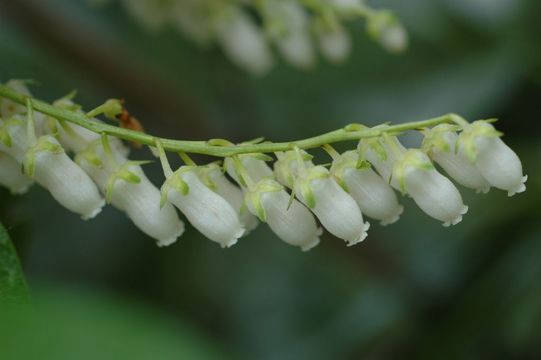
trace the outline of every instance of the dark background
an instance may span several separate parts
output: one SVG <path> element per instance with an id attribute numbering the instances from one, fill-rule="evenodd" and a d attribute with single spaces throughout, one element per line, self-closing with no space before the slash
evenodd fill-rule
<path id="1" fill-rule="evenodd" d="M 541 358 L 541 2 L 534 0 L 373 0 L 372 6 L 393 8 L 410 31 L 411 45 L 407 53 L 398 57 L 385 52 L 364 34 L 364 21 L 354 21 L 348 27 L 355 39 L 353 55 L 343 66 L 331 66 L 321 60 L 313 71 L 299 71 L 281 62 L 268 76 L 253 78 L 231 64 L 218 48 L 200 49 L 170 28 L 151 33 L 130 17 L 116 1 L 99 8 L 81 0 L 0 0 L 0 81 L 16 78 L 34 79 L 33 95 L 51 101 L 77 88 L 79 101 L 89 110 L 110 97 L 122 97 L 151 134 L 184 139 L 226 138 L 237 141 L 263 136 L 276 141 L 308 137 L 355 122 L 373 125 L 387 121 L 399 123 L 455 112 L 471 119 L 498 117 L 497 127 L 505 133 L 505 141 L 519 154 L 529 178 L 527 192 L 511 198 L 494 189 L 482 196 L 460 187 L 469 212 L 461 224 L 447 229 L 423 214 L 410 199 L 401 199 L 407 210 L 398 223 L 384 228 L 374 222 L 366 242 L 348 249 L 342 241 L 325 234 L 320 245 L 306 254 L 280 241 L 263 225 L 231 249 L 223 250 L 190 227 L 172 247 L 160 248 L 136 229 L 124 215 L 109 206 L 93 221 L 84 222 L 57 204 L 46 191 L 35 185 L 28 194 L 15 198 L 0 188 L 0 217 L 17 246 L 38 312 L 28 320 L 15 322 L 9 330 L 16 340 L 0 346 L 0 358 L 11 359 L 136 358 L 176 359 L 227 358 L 260 359 L 470 359 Z M 156 185 L 163 181 L 158 164 L 146 167 Z M 147 150 L 133 153 L 134 158 L 150 158 Z M 411 146 L 419 139 L 408 136 Z"/>

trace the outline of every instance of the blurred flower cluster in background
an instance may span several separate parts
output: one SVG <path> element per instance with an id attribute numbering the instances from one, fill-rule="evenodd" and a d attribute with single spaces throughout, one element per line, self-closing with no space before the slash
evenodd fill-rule
<path id="1" fill-rule="evenodd" d="M 163 249 L 133 227 L 127 216 L 110 207 L 92 222 L 84 222 L 51 200 L 47 191 L 35 186 L 22 198 L 0 189 L 0 218 L 18 249 L 38 313 L 32 314 L 0 314 L 0 357 L 5 358 L 94 358 L 114 354 L 118 357 L 149 358 L 245 359 L 538 358 L 541 353 L 541 228 L 539 224 L 541 193 L 541 107 L 541 48 L 539 44 L 541 2 L 534 0 L 370 0 L 372 9 L 387 9 L 398 17 L 409 35 L 408 51 L 392 55 L 366 33 L 368 20 L 362 17 L 339 22 L 352 44 L 340 63 L 311 60 L 310 71 L 302 71 L 273 36 L 251 0 L 235 6 L 265 40 L 266 47 L 276 47 L 271 64 L 258 77 L 230 53 L 223 39 L 223 29 L 211 37 L 219 46 L 203 46 L 169 20 L 158 27 L 143 25 L 145 16 L 135 16 L 129 1 L 111 1 L 100 6 L 86 0 L 0 0 L 0 81 L 16 78 L 34 78 L 33 93 L 39 98 L 56 99 L 77 88 L 79 101 L 90 110 L 108 97 L 124 98 L 131 112 L 140 119 L 149 133 L 179 139 L 226 138 L 236 142 L 262 136 L 277 142 L 308 137 L 355 122 L 371 126 L 388 121 L 399 123 L 455 112 L 469 119 L 497 117 L 506 142 L 517 152 L 529 177 L 527 192 L 510 198 L 497 190 L 480 197 L 464 187 L 459 188 L 470 213 L 459 225 L 446 229 L 416 208 L 411 199 L 403 199 L 408 210 L 394 226 L 371 228 L 371 240 L 350 249 L 333 236 L 323 235 L 321 244 L 306 254 L 281 242 L 266 227 L 259 227 L 240 243 L 225 252 L 189 226 L 176 245 Z M 144 169 L 155 184 L 163 178 L 157 162 Z M 413 135 L 401 139 L 406 147 L 419 147 L 422 139 Z M 311 47 L 321 47 L 310 24 Z M 318 162 L 326 157 L 322 151 L 314 153 Z M 186 0 L 182 6 L 206 3 Z M 133 157 L 146 158 L 149 153 L 135 153 Z M 315 16 L 307 8 L 302 16 Z"/>

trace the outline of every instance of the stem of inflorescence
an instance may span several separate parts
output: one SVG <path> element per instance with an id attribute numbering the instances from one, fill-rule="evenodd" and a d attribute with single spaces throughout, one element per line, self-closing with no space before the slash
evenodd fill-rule
<path id="1" fill-rule="evenodd" d="M 376 137 L 386 134 L 396 134 L 411 130 L 422 129 L 444 123 L 453 123 L 458 115 L 448 114 L 425 120 L 385 126 L 379 126 L 375 128 L 356 127 L 352 126 L 305 139 L 288 142 L 268 142 L 256 144 L 245 143 L 236 145 L 224 146 L 210 144 L 206 141 L 198 141 L 178 140 L 156 137 L 148 134 L 111 125 L 89 118 L 86 114 L 57 107 L 43 101 L 31 98 L 4 85 L 0 85 L 0 97 L 6 98 L 22 105 L 26 105 L 28 99 L 34 110 L 62 121 L 66 121 L 83 127 L 98 134 L 104 134 L 153 147 L 158 140 L 165 150 L 178 153 L 194 153 L 220 157 L 226 157 L 246 153 L 269 153 L 292 150 L 296 147 L 303 150 L 321 147 L 326 144 Z"/>

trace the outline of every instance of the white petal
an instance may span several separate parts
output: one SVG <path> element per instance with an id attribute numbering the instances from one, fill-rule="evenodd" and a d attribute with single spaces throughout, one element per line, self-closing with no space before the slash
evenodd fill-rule
<path id="1" fill-rule="evenodd" d="M 259 223 L 256 217 L 243 207 L 244 201 L 244 195 L 243 191 L 228 180 L 219 168 L 214 168 L 209 174 L 211 180 L 216 186 L 215 192 L 223 197 L 235 210 L 239 216 L 240 222 L 246 230 L 244 236 L 257 227 Z"/>
<path id="2" fill-rule="evenodd" d="M 331 178 L 318 178 L 310 181 L 310 185 L 315 199 L 315 207 L 311 208 L 312 211 L 320 221 L 325 229 L 334 235 L 346 241 L 349 245 L 353 245 L 365 239 L 369 228 L 369 223 L 363 221 L 362 213 L 354 199 L 348 194 Z M 295 185 L 296 195 L 305 205 L 309 203 L 303 196 L 299 181 Z M 325 169 L 317 165 L 314 169 L 318 168 Z"/>
<path id="3" fill-rule="evenodd" d="M 382 46 L 388 51 L 394 53 L 400 53 L 406 50 L 408 43 L 408 38 L 407 33 L 403 26 L 399 24 L 395 24 L 386 28 L 382 31 L 380 35 L 379 40 Z"/>
<path id="4" fill-rule="evenodd" d="M 494 137 L 479 137 L 475 140 L 477 151 L 476 164 L 477 168 L 490 184 L 495 187 L 503 190 L 507 190 L 509 196 L 522 192 L 526 190 L 525 184 L 527 177 L 523 175 L 521 162 L 516 153 L 503 142 L 500 138 Z"/>
<path id="5" fill-rule="evenodd" d="M 12 121 L 19 121 L 20 123 L 12 125 L 8 125 L 8 122 L 4 122 L 4 126 L 6 126 L 8 131 L 7 131 L 11 139 L 11 146 L 9 147 L 4 144 L 0 141 L 0 150 L 10 155 L 16 159 L 21 164 L 27 151 L 31 145 L 27 135 L 26 123 L 26 119 L 16 114 L 12 119 Z"/>
<path id="6" fill-rule="evenodd" d="M 458 223 L 462 220 L 462 216 L 467 212 L 468 207 L 464 205 L 460 193 L 451 181 L 434 169 L 428 170 L 418 168 L 411 166 L 406 169 L 405 179 L 406 191 L 414 200 L 419 207 L 428 215 L 443 222 L 445 226 L 454 225 Z"/>
<path id="7" fill-rule="evenodd" d="M 161 196 L 160 192 L 148 179 L 139 166 L 130 166 L 130 170 L 140 177 L 141 182 L 137 184 L 129 183 L 123 180 L 116 181 L 113 191 L 112 204 L 116 207 L 125 211 L 128 216 L 140 230 L 158 241 L 158 246 L 166 246 L 174 243 L 179 236 L 184 232 L 184 225 L 180 220 L 176 212 L 171 204 L 166 204 L 160 209 L 160 202 Z"/>
<path id="8" fill-rule="evenodd" d="M 222 11 L 224 12 L 217 17 L 215 24 L 216 35 L 225 52 L 232 61 L 252 73 L 257 74 L 264 74 L 270 69 L 273 63 L 272 56 L 260 28 L 241 10 L 234 5 Z"/>
<path id="9" fill-rule="evenodd" d="M 239 218 L 236 211 L 226 200 L 203 184 L 193 170 L 183 171 L 185 167 L 181 167 L 177 172 L 189 187 L 188 193 L 184 195 L 177 190 L 171 188 L 168 192 L 168 200 L 180 210 L 195 228 L 208 238 L 222 245 L 222 247 L 229 247 L 235 244 L 240 237 L 244 234 L 245 230 L 240 223 Z"/>
<path id="10" fill-rule="evenodd" d="M 16 194 L 22 194 L 26 192 L 28 188 L 32 185 L 33 181 L 28 177 L 22 173 L 21 169 L 21 165 L 16 159 L 9 155 L 2 152 L 0 152 L 0 185 L 9 189 L 11 193 Z"/>
<path id="11" fill-rule="evenodd" d="M 112 195 L 112 205 L 125 213 L 141 231 L 158 241 L 158 246 L 166 246 L 172 244 L 184 231 L 184 225 L 171 204 L 166 204 L 160 209 L 161 194 L 159 190 L 148 180 L 140 166 L 132 165 L 129 169 L 141 178 L 140 184 L 133 184 L 120 180 L 116 181 Z M 85 158 L 81 158 L 80 165 L 95 182 L 104 194 L 106 191 L 109 179 L 117 167 L 106 160 L 101 143 L 98 143 L 94 148 L 98 157 L 104 160 L 102 166 L 96 166 L 88 162 Z M 112 148 L 114 156 L 119 165 L 124 164 L 127 160 L 121 152 Z"/>
<path id="12" fill-rule="evenodd" d="M 10 100 L 5 98 L 0 98 L 0 117 L 6 120 L 17 114 L 22 114 L 26 113 L 26 107 Z M 21 93 L 27 96 L 32 96 L 26 85 L 24 81 L 20 80 L 11 80 L 4 84 L 11 89 Z"/>
<path id="13" fill-rule="evenodd" d="M 71 211 L 80 214 L 83 219 L 90 219 L 97 215 L 101 210 L 105 202 L 91 178 L 74 162 L 64 153 L 55 154 L 47 151 L 38 151 L 35 155 L 33 176 L 37 183 L 48 189 L 52 196 L 62 205 Z M 59 144 L 55 138 L 51 136 L 45 136 L 48 142 Z"/>
<path id="14" fill-rule="evenodd" d="M 431 158 L 443 168 L 448 175 L 461 185 L 476 190 L 476 191 L 485 193 L 489 191 L 490 185 L 483 176 L 476 166 L 469 161 L 462 151 L 456 152 L 455 147 L 458 137 L 458 135 L 454 132 L 449 131 L 443 134 L 442 138 L 447 144 L 450 150 L 444 151 L 435 147 L 431 149 L 430 154 Z M 438 126 L 432 129 L 437 130 Z"/>
<path id="15" fill-rule="evenodd" d="M 291 245 L 300 247 L 304 252 L 316 246 L 320 242 L 321 229 L 317 225 L 313 215 L 309 210 L 295 199 L 288 208 L 290 196 L 284 189 L 280 191 L 266 192 L 261 195 L 261 203 L 266 213 L 266 222 L 274 233 L 285 242 Z M 247 201 L 248 208 L 253 214 L 257 213 L 251 201 Z"/>

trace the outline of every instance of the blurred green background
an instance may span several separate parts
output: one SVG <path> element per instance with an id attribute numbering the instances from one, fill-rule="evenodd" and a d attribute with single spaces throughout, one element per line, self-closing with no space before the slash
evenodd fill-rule
<path id="1" fill-rule="evenodd" d="M 16 78 L 36 79 L 33 94 L 51 101 L 77 88 L 79 101 L 89 110 L 109 97 L 122 97 L 151 134 L 187 139 L 226 138 L 237 141 L 263 136 L 276 141 L 308 137 L 357 121 L 372 126 L 385 121 L 406 122 L 454 112 L 471 119 L 499 117 L 498 128 L 506 134 L 505 141 L 519 154 L 529 178 L 527 192 L 511 198 L 498 189 L 481 196 L 462 188 L 463 198 L 471 209 L 461 224 L 447 229 L 423 214 L 410 199 L 401 199 L 407 209 L 399 222 L 386 228 L 373 223 L 368 239 L 360 245 L 348 249 L 342 241 L 326 234 L 319 246 L 306 254 L 280 241 L 263 225 L 231 249 L 223 250 L 190 227 L 178 243 L 161 249 L 136 229 L 124 215 L 110 207 L 93 220 L 86 223 L 57 204 L 46 191 L 35 185 L 26 196 L 14 197 L 0 188 L 0 217 L 18 249 L 31 290 L 35 311 L 30 314 L 11 311 L 0 318 L 0 359 L 94 359 L 98 358 L 171 359 L 485 359 L 541 359 L 541 2 L 534 0 L 372 0 L 372 6 L 394 9 L 410 31 L 411 45 L 406 55 L 391 56 L 366 37 L 362 20 L 349 24 L 355 41 L 352 57 L 343 66 L 330 66 L 322 60 L 313 71 L 300 71 L 280 63 L 269 75 L 255 79 L 232 65 L 217 48 L 201 49 L 184 39 L 173 28 L 151 33 L 131 18 L 117 2 L 98 8 L 83 0 L 0 0 L 0 81 Z M 156 185 L 163 179 L 157 163 L 146 168 Z M 412 135 L 404 141 L 414 146 L 420 140 Z M 148 159 L 146 150 L 133 155 Z"/>

